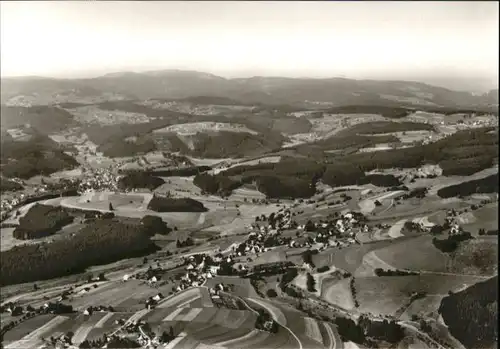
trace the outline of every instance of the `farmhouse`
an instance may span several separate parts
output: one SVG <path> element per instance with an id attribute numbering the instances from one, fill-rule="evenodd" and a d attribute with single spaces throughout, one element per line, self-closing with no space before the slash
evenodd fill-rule
<path id="1" fill-rule="evenodd" d="M 209 272 L 214 275 L 218 275 L 217 274 L 220 269 L 220 266 L 211 265 L 209 269 Z"/>

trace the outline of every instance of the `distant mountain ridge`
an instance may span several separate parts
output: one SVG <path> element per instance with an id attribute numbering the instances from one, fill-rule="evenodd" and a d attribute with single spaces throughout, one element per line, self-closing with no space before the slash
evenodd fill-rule
<path id="1" fill-rule="evenodd" d="M 323 105 L 327 107 L 353 105 L 435 106 L 450 107 L 479 107 L 498 108 L 498 89 L 494 90 L 482 95 L 475 95 L 468 92 L 456 91 L 419 82 L 382 80 L 358 80 L 343 78 L 328 78 L 322 79 L 304 78 L 268 77 L 235 78 L 230 79 L 203 72 L 178 70 L 163 70 L 138 73 L 130 72 L 111 73 L 96 78 L 78 79 L 58 79 L 34 77 L 18 78 L 1 78 L 1 100 L 3 104 L 13 98 L 28 97 L 36 102 L 32 104 L 52 104 L 58 101 L 51 101 L 51 95 L 60 99 L 64 97 L 66 102 L 77 102 L 81 99 L 105 95 L 114 95 L 124 99 L 147 99 L 154 98 L 175 99 L 208 96 L 233 99 L 245 103 L 282 104 L 306 106 Z"/>

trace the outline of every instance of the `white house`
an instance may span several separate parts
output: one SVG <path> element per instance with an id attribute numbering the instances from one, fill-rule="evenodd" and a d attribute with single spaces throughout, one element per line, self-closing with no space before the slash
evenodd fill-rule
<path id="1" fill-rule="evenodd" d="M 214 275 L 218 275 L 217 274 L 220 268 L 220 266 L 216 266 L 212 265 L 211 264 L 209 272 Z"/>
<path id="2" fill-rule="evenodd" d="M 302 266 L 304 268 L 310 270 L 312 270 L 312 266 L 308 263 L 304 262 Z"/>

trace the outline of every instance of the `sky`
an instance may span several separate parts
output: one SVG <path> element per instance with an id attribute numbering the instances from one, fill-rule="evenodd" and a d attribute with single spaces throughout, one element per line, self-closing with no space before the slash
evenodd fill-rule
<path id="1" fill-rule="evenodd" d="M 447 2 L 298 2 L 187 2 L 39 1 L 33 2 L 1 1 L 1 76 L 39 76 L 62 77 L 96 76 L 111 72 L 180 69 L 203 71 L 227 77 L 255 76 L 332 77 L 387 79 L 415 77 L 472 78 L 497 82 L 499 59 L 499 5 L 497 1 Z"/>

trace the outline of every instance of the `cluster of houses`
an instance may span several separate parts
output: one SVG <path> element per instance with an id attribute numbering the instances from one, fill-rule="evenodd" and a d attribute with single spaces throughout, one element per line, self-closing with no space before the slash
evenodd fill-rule
<path id="1" fill-rule="evenodd" d="M 149 122 L 149 118 L 144 114 L 118 110 L 103 110 L 91 105 L 92 106 L 84 106 L 71 109 L 71 112 L 76 120 L 82 123 L 113 125 L 118 124 L 136 124 Z"/>
<path id="2" fill-rule="evenodd" d="M 210 279 L 217 275 L 221 267 L 220 265 L 224 258 L 223 256 L 219 254 L 212 259 L 205 255 L 190 256 L 187 261 L 185 269 L 187 273 L 181 277 L 181 284 L 175 289 L 179 291 L 191 286 L 196 287 L 203 285 L 207 279 Z M 201 256 L 201 260 L 197 264 L 197 259 Z"/>
<path id="3" fill-rule="evenodd" d="M 368 226 L 360 221 L 359 213 L 347 212 L 334 219 L 314 223 L 309 221 L 304 225 L 300 225 L 297 227 L 300 236 L 300 231 L 306 231 L 313 234 L 309 236 L 296 239 L 290 241 L 290 247 L 314 247 L 321 251 L 329 247 L 346 247 L 357 242 L 355 238 L 357 233 L 367 233 L 371 230 Z"/>
<path id="4" fill-rule="evenodd" d="M 207 279 L 210 279 L 217 275 L 220 269 L 222 264 L 228 261 L 233 262 L 230 257 L 224 258 L 220 253 L 213 258 L 212 258 L 204 254 L 194 255 L 184 259 L 185 274 L 180 277 L 177 286 L 173 287 L 173 291 L 178 292 L 182 291 L 190 287 L 197 287 L 203 285 Z M 161 272 L 161 268 L 159 269 L 154 269 L 150 268 L 144 275 L 138 275 L 137 279 L 145 279 L 148 284 L 153 287 L 156 287 L 163 284 L 159 279 L 160 276 L 155 272 L 158 270 Z M 146 302 L 146 307 L 152 307 L 163 298 L 163 295 L 160 293 L 155 296 L 149 298 Z M 123 278 L 123 282 L 127 282 L 135 276 L 124 275 Z"/>
<path id="5" fill-rule="evenodd" d="M 460 226 L 457 221 L 457 217 L 460 215 L 454 210 L 450 210 L 446 212 L 445 223 L 444 225 L 450 228 L 449 234 L 452 235 L 458 234 L 462 232 L 463 230 Z"/>
<path id="6" fill-rule="evenodd" d="M 86 168 L 82 179 L 79 185 L 79 192 L 84 193 L 91 191 L 98 190 L 117 191 L 118 186 L 118 177 L 113 170 L 113 166 L 109 168 Z"/>
<path id="7" fill-rule="evenodd" d="M 0 201 L 0 214 L 1 220 L 6 219 L 11 212 L 13 210 L 20 206 L 25 202 L 38 196 L 42 196 L 51 192 L 52 191 L 57 190 L 57 188 L 53 188 L 51 184 L 42 184 L 35 187 L 29 192 L 29 194 L 27 190 L 17 192 L 9 193 L 9 195 L 2 195 L 2 199 Z M 24 186 L 24 183 L 19 179 L 15 178 L 10 180 L 18 183 Z"/>
<path id="8" fill-rule="evenodd" d="M 498 118 L 493 115 L 488 115 L 478 116 L 472 115 L 471 114 L 470 119 L 466 118 L 463 120 L 461 120 L 456 124 L 462 128 L 468 128 L 491 127 L 498 127 Z"/>
<path id="9" fill-rule="evenodd" d="M 1 220 L 6 219 L 13 209 L 21 205 L 27 200 L 31 199 L 40 195 L 41 196 L 60 190 L 66 190 L 72 187 L 78 187 L 78 193 L 85 193 L 97 190 L 117 191 L 118 175 L 114 174 L 113 168 L 93 169 L 95 168 L 85 168 L 83 179 L 72 178 L 67 180 L 63 180 L 58 183 L 43 183 L 33 188 L 31 192 L 24 191 L 9 193 L 9 195 L 2 195 L 0 202 L 0 216 Z M 21 180 L 15 178 L 9 180 L 25 185 Z"/>
<path id="10" fill-rule="evenodd" d="M 26 195 L 22 193 L 18 194 L 20 195 L 14 195 L 10 197 L 4 196 L 2 194 L 2 198 L 0 202 L 0 206 L 1 214 L 0 212 L 1 220 L 2 220 L 6 219 L 11 211 L 16 207 L 24 200 L 26 199 Z"/>

